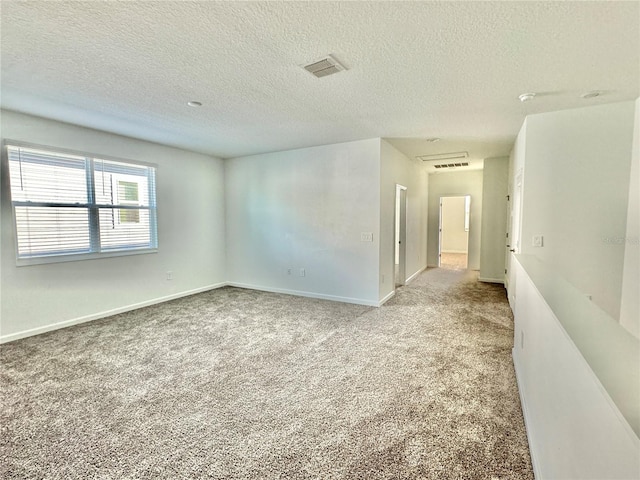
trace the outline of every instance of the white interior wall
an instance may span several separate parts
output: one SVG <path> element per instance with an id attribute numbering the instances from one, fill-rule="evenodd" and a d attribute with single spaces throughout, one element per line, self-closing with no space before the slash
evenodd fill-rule
<path id="1" fill-rule="evenodd" d="M 428 185 L 428 229 L 427 262 L 429 266 L 438 266 L 438 255 L 439 201 L 441 196 L 456 196 L 471 195 L 471 203 L 469 241 L 468 268 L 477 271 L 480 267 L 480 254 L 482 214 L 482 193 L 483 175 L 482 170 L 472 170 L 470 171 L 460 171 L 436 173 L 429 174 Z"/>
<path id="2" fill-rule="evenodd" d="M 464 221 L 465 219 L 465 197 L 444 197 L 442 200 L 442 226 L 441 251 L 445 253 L 466 253 L 468 248 L 468 233 L 465 229 Z"/>
<path id="3" fill-rule="evenodd" d="M 497 158 L 488 158 L 484 160 L 483 179 L 483 200 L 481 238 L 480 273 L 479 277 L 480 281 L 504 282 L 505 266 L 507 219 L 507 205 L 509 157 L 499 157 Z"/>
<path id="4" fill-rule="evenodd" d="M 526 166 L 526 179 L 524 183 L 521 253 L 534 255 L 548 265 L 554 265 L 559 275 L 565 278 L 585 294 L 591 295 L 594 302 L 614 319 L 619 319 L 624 248 L 627 219 L 628 191 L 633 136 L 634 102 L 617 103 L 534 115 L 527 117 Z M 543 247 L 532 247 L 533 235 L 543 235 Z"/>
<path id="5" fill-rule="evenodd" d="M 406 275 L 408 280 L 426 268 L 427 246 L 427 196 L 428 190 L 427 173 L 417 161 L 411 160 L 386 141 L 380 140 L 380 253 L 379 300 L 383 301 L 389 297 L 394 290 L 394 255 L 395 249 L 394 238 L 395 199 L 396 183 L 407 187 L 407 203 L 406 216 L 407 220 L 406 237 Z"/>
<path id="6" fill-rule="evenodd" d="M 632 152 L 632 163 L 630 173 L 629 192 L 626 235 L 624 240 L 625 244 L 620 320 L 621 325 L 633 334 L 636 338 L 640 338 L 640 98 L 635 101 L 635 111 L 634 132 Z"/>
<path id="7" fill-rule="evenodd" d="M 380 138 L 230 159 L 225 162 L 226 210 L 228 280 L 232 285 L 372 305 L 378 305 L 378 292 L 380 197 Z M 372 233 L 374 241 L 362 241 L 362 233 Z M 300 275 L 300 269 L 305 269 L 305 276 Z"/>
<path id="8" fill-rule="evenodd" d="M 536 478 L 577 480 L 590 479 L 637 479 L 640 472 L 640 440 L 572 340 L 546 299 L 550 295 L 560 298 L 577 317 L 572 320 L 576 324 L 586 323 L 589 329 L 612 324 L 606 314 L 595 307 L 568 283 L 552 275 L 546 275 L 547 267 L 524 255 L 518 255 L 512 266 L 516 276 L 517 306 L 514 329 L 516 333 L 513 354 L 533 464 Z M 637 341 L 634 360 L 634 347 L 626 344 L 614 349 L 610 355 L 602 355 L 603 359 L 614 357 L 624 360 L 607 375 L 610 387 L 634 388 L 628 378 L 638 378 Z M 618 395 L 617 399 L 628 400 L 630 405 L 623 405 L 629 418 L 637 420 L 637 384 L 636 390 L 628 395 Z M 598 339 L 617 336 L 606 328 Z"/>
<path id="9" fill-rule="evenodd" d="M 638 370 L 639 342 L 615 321 L 615 299 L 623 274 L 624 232 L 627 226 L 628 195 L 635 187 L 628 188 L 632 149 L 633 116 L 638 104 L 626 102 L 526 117 L 511 158 L 509 185 L 511 197 L 516 193 L 515 178 L 523 172 L 521 231 L 521 255 L 511 257 L 509 295 L 515 318 L 514 359 L 534 466 L 540 478 L 635 478 L 639 470 L 638 456 L 640 420 Z M 544 234 L 543 247 L 532 247 L 532 234 Z M 599 291 L 598 303 L 589 301 L 584 294 Z M 633 295 L 638 296 L 637 282 Z"/>
<path id="10" fill-rule="evenodd" d="M 2 138 L 157 164 L 157 195 L 159 248 L 157 253 L 39 265 L 16 267 L 14 232 L 8 180 L 3 162 L 1 198 L 1 219 L 2 229 L 0 261 L 1 265 L 2 322 L 0 326 L 1 340 L 5 341 L 94 318 L 216 286 L 225 281 L 224 168 L 222 160 L 207 156 L 45 119 L 2 110 L 0 134 Z M 173 271 L 173 280 L 167 281 L 166 271 Z"/>

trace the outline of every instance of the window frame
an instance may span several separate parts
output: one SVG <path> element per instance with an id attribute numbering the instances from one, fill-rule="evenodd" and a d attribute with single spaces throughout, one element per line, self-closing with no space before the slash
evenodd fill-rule
<path id="1" fill-rule="evenodd" d="M 68 262 L 134 255 L 158 253 L 157 202 L 157 164 L 76 150 L 7 139 L 3 139 L 2 144 L 2 160 L 7 176 L 6 184 L 11 208 L 16 266 L 24 266 Z M 14 201 L 10 180 L 9 147 L 39 150 L 47 153 L 84 157 L 86 162 L 85 173 L 87 177 L 87 203 L 60 205 L 66 207 L 87 208 L 90 240 L 90 251 L 81 253 L 70 253 L 50 254 L 28 257 L 20 257 L 19 252 L 16 206 L 53 206 L 54 202 L 30 202 Z M 147 184 L 149 202 L 149 206 L 139 206 L 98 204 L 96 200 L 95 181 L 96 165 L 100 160 L 122 163 L 133 167 L 150 168 L 151 176 Z M 149 221 L 150 247 L 124 247 L 120 249 L 106 249 L 102 251 L 94 251 L 99 245 L 100 234 L 99 217 L 101 208 L 126 209 L 147 210 L 149 214 Z"/>

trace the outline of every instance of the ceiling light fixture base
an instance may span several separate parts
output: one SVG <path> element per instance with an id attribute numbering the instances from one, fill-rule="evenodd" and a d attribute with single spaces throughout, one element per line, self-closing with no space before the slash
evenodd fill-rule
<path id="1" fill-rule="evenodd" d="M 524 93 L 520 95 L 518 97 L 521 102 L 527 102 L 532 100 L 536 97 L 536 93 L 531 93 Z"/>

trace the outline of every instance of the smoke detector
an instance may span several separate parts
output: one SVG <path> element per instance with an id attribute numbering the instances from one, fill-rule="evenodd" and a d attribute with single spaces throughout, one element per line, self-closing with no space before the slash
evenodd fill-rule
<path id="1" fill-rule="evenodd" d="M 338 62 L 335 58 L 328 54 L 327 56 L 312 63 L 307 65 L 304 65 L 303 68 L 318 78 L 324 77 L 330 75 L 331 75 L 347 69 L 343 65 Z"/>
<path id="2" fill-rule="evenodd" d="M 462 152 L 457 152 L 445 153 L 429 155 L 424 155 L 416 157 L 418 159 L 424 161 L 438 161 L 455 160 L 459 160 L 468 158 L 468 152 L 464 151 Z"/>

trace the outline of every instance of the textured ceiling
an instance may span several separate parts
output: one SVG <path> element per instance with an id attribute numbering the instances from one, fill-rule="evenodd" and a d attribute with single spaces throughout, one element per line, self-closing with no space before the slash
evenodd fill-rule
<path id="1" fill-rule="evenodd" d="M 507 154 L 526 114 L 632 99 L 640 96 L 640 2 L 348 2 L 1 2 L 1 107 L 220 156 L 229 157 L 382 136 L 410 156 L 461 150 L 469 151 L 472 160 Z M 299 66 L 331 53 L 349 70 L 318 80 Z M 518 94 L 531 91 L 539 94 L 533 102 L 519 103 Z M 586 101 L 579 94 L 591 90 L 603 90 L 602 96 Z M 199 109 L 186 106 L 189 99 L 204 103 Z M 425 143 L 426 137 L 442 137 L 439 143 Z"/>

